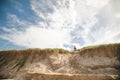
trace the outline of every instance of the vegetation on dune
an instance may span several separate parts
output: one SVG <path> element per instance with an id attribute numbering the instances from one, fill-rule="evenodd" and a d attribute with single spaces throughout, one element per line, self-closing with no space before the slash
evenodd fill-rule
<path id="1" fill-rule="evenodd" d="M 57 48 L 51 49 L 52 48 L 42 49 L 36 48 L 32 49 L 30 48 L 26 50 L 10 50 L 0 51 L 0 67 L 1 67 L 8 64 L 8 62 L 14 60 L 15 58 L 16 61 L 15 66 L 14 64 L 13 69 L 16 68 L 17 68 L 17 72 L 18 71 L 23 67 L 24 67 L 24 66 L 29 59 L 31 63 L 36 59 L 39 59 L 35 57 L 38 56 L 39 56 L 39 58 L 43 55 L 44 58 L 46 55 L 55 54 L 55 55 L 60 54 L 65 54 L 69 52 L 69 51 L 62 49 Z"/>
<path id="2" fill-rule="evenodd" d="M 109 73 L 111 73 L 115 72 L 116 74 L 119 73 L 120 73 L 120 68 L 119 64 L 120 60 L 120 43 L 115 43 L 117 44 L 110 44 L 91 46 L 85 47 L 81 49 L 79 49 L 72 51 L 68 51 L 63 49 L 55 48 L 53 49 L 49 48 L 45 49 L 33 48 L 35 49 L 30 48 L 25 50 L 10 50 L 0 51 L 0 78 L 3 73 L 6 77 L 6 72 L 9 72 L 13 70 L 14 74 L 16 71 L 20 71 L 16 73 L 18 73 L 23 72 L 21 71 L 25 69 L 29 71 L 34 71 L 38 72 L 35 70 L 39 68 L 41 73 L 43 69 L 43 72 L 52 72 L 57 71 L 63 73 L 67 72 L 72 73 L 80 73 L 78 74 L 85 73 L 98 73 L 100 70 L 101 72 L 100 73 L 104 72 L 108 73 L 108 72 L 105 71 L 110 71 Z M 36 69 L 33 70 L 32 70 L 34 66 L 34 69 L 36 66 Z M 7 77 L 8 76 L 11 74 L 7 73 Z M 35 63 L 33 64 L 31 66 L 31 63 Z M 104 71 L 101 71 L 102 69 Z M 112 69 L 114 71 L 111 71 Z M 108 69 L 109 67 L 109 70 Z M 119 80 L 120 78 L 118 79 Z"/>
<path id="3" fill-rule="evenodd" d="M 71 53 L 68 51 L 63 49 L 55 48 L 53 49 L 49 48 L 45 49 L 33 48 L 35 49 L 29 48 L 29 49 L 23 50 L 10 50 L 0 51 L 0 66 L 1 68 L 4 64 L 5 65 L 10 61 L 14 60 L 15 58 L 16 62 L 14 66 L 13 67 L 13 68 L 17 68 L 18 70 L 24 66 L 28 59 L 29 59 L 31 63 L 37 59 L 39 58 L 36 58 L 36 56 L 40 56 L 39 57 L 40 60 L 41 55 L 43 59 L 46 55 L 49 55 L 54 54 L 55 55 L 62 54 Z M 117 43 L 113 44 L 107 44 L 101 45 L 91 46 L 85 47 L 81 49 L 80 49 L 75 50 L 79 52 L 77 53 L 81 53 L 88 50 L 92 50 L 100 48 L 103 48 L 111 46 L 120 46 L 120 43 Z"/>
<path id="4" fill-rule="evenodd" d="M 112 46 L 110 47 L 115 46 L 117 46 L 118 45 L 119 47 L 120 43 L 116 43 L 112 44 L 104 44 L 91 46 L 84 47 L 80 49 L 76 50 L 81 52 L 88 49 L 92 49 L 101 48 Z"/>
<path id="5" fill-rule="evenodd" d="M 14 68 L 18 67 L 17 71 L 19 71 L 19 69 L 23 67 L 25 64 L 29 56 L 29 53 L 27 51 L 23 51 L 22 54 L 23 57 L 17 62 L 13 68 Z"/>

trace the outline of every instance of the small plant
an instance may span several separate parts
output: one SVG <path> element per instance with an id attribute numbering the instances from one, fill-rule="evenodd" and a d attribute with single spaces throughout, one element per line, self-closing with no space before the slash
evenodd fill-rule
<path id="1" fill-rule="evenodd" d="M 25 51 L 21 51 L 22 57 L 18 62 L 19 63 L 16 63 L 14 67 L 13 68 L 13 69 L 17 67 L 18 67 L 17 70 L 18 71 L 24 66 L 29 56 L 29 53 L 28 52 L 24 50 Z"/>

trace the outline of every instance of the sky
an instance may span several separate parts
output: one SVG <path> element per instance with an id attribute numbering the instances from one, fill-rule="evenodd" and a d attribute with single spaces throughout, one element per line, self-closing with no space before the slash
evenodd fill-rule
<path id="1" fill-rule="evenodd" d="M 0 50 L 20 49 L 33 48 L 42 48 L 40 49 L 49 48 L 62 48 L 70 50 L 72 49 L 74 45 L 78 48 L 81 48 L 85 46 L 88 46 L 101 44 L 118 43 L 120 42 L 120 0 L 0 0 Z"/>

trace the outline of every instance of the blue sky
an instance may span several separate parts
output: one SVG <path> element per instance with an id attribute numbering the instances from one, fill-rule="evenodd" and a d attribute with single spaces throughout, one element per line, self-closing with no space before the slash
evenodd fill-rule
<path id="1" fill-rule="evenodd" d="M 98 0 L 1 0 L 0 3 L 0 50 L 15 49 L 37 48 L 64 48 L 69 50 L 72 49 L 73 45 L 76 45 L 78 49 L 79 48 L 86 46 L 99 44 L 116 43 L 120 42 L 120 8 L 119 3 L 120 5 L 120 0 L 104 0 L 106 1 Z"/>

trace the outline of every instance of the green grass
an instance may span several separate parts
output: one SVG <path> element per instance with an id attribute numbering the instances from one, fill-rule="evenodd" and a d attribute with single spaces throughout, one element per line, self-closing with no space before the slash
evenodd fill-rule
<path id="1" fill-rule="evenodd" d="M 12 68 L 17 68 L 18 72 L 22 67 L 24 67 L 26 63 L 28 60 L 28 58 L 31 63 L 38 58 L 42 57 L 40 56 L 45 57 L 46 55 L 50 55 L 53 54 L 51 55 L 66 54 L 71 52 L 68 51 L 63 49 L 55 48 L 52 49 L 50 48 L 45 49 L 33 48 L 34 49 L 30 48 L 29 49 L 23 50 L 10 50 L 0 51 L 0 66 L 2 66 L 8 64 L 8 62 L 12 61 L 13 60 L 17 60 L 15 63 L 14 67 Z M 92 46 L 84 47 L 81 49 L 76 50 L 79 52 L 85 51 L 83 50 L 94 49 L 98 48 L 103 47 L 101 48 L 112 46 L 116 46 L 116 45 L 120 46 L 120 43 L 117 43 L 113 44 L 108 44 L 98 45 Z"/>
<path id="2" fill-rule="evenodd" d="M 102 47 L 106 47 L 113 46 L 120 45 L 120 43 L 115 43 L 113 44 L 104 44 L 91 46 L 84 47 L 82 48 L 77 50 L 77 51 L 81 51 L 80 52 L 85 50 L 88 49 L 94 49 Z"/>
<path id="3" fill-rule="evenodd" d="M 36 59 L 42 56 L 45 57 L 47 55 L 49 55 L 54 54 L 52 55 L 65 54 L 70 52 L 68 51 L 63 49 L 55 48 L 53 49 L 49 48 L 45 49 L 33 48 L 34 49 L 30 48 L 29 49 L 23 50 L 10 50 L 0 51 L 0 66 L 6 65 L 9 64 L 10 61 L 15 60 L 15 63 L 12 69 L 17 68 L 17 72 L 18 71 L 23 67 L 24 67 L 26 63 L 28 60 L 29 59 L 31 63 Z"/>

